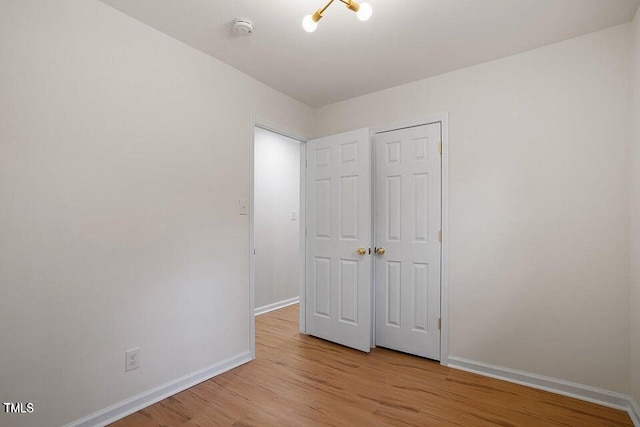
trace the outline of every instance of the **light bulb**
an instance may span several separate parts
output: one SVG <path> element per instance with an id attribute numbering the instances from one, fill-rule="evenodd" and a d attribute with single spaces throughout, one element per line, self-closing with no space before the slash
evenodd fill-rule
<path id="1" fill-rule="evenodd" d="M 356 14 L 359 20 L 363 21 L 367 21 L 372 15 L 372 8 L 370 4 L 365 2 L 364 2 L 360 4 L 360 8 Z"/>
<path id="2" fill-rule="evenodd" d="M 305 31 L 309 32 L 313 32 L 317 29 L 318 23 L 314 21 L 311 15 L 308 15 L 303 18 L 302 25 Z"/>

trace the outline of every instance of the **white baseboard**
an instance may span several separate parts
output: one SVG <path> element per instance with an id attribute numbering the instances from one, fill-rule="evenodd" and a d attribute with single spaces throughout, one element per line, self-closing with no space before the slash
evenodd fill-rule
<path id="1" fill-rule="evenodd" d="M 630 402 L 631 404 L 629 409 L 628 410 L 630 416 L 632 420 L 632 421 L 636 427 L 640 427 L 640 407 L 636 401 L 632 398 L 630 396 Z"/>
<path id="2" fill-rule="evenodd" d="M 449 367 L 473 373 L 543 390 L 562 395 L 628 412 L 635 426 L 640 427 L 640 411 L 637 404 L 630 396 L 598 388 L 540 375 L 470 360 L 449 355 L 448 362 Z"/>
<path id="3" fill-rule="evenodd" d="M 244 352 L 219 362 L 207 368 L 192 373 L 144 392 L 99 411 L 66 425 L 65 427 L 84 427 L 105 426 L 146 407 L 218 375 L 252 360 L 250 352 Z"/>
<path id="4" fill-rule="evenodd" d="M 299 303 L 299 297 L 289 299 L 260 307 L 255 308 L 255 316 L 263 314 L 291 305 Z"/>

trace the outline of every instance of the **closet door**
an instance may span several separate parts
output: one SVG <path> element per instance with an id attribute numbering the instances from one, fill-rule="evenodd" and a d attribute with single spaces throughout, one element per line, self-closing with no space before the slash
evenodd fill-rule
<path id="1" fill-rule="evenodd" d="M 307 217 L 306 242 L 306 326 L 309 334 L 366 352 L 370 350 L 371 340 L 371 195 L 370 131 L 366 128 L 314 140 L 307 142 L 306 195 L 306 213 Z"/>
<path id="2" fill-rule="evenodd" d="M 440 238 L 441 222 L 441 125 L 438 123 L 377 134 L 374 139 L 376 157 L 375 166 L 375 222 L 376 253 L 375 257 L 376 317 L 375 341 L 376 345 L 436 360 L 440 360 L 440 302 L 441 246 Z"/>

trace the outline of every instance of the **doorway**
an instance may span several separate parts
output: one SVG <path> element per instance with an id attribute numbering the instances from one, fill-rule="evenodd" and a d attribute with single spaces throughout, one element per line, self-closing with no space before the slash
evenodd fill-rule
<path id="1" fill-rule="evenodd" d="M 239 213 L 248 215 L 249 223 L 249 245 L 248 250 L 249 272 L 249 345 L 251 357 L 256 358 L 256 316 L 295 304 L 300 303 L 302 312 L 304 305 L 304 254 L 305 212 L 304 208 L 305 192 L 304 156 L 305 150 L 305 137 L 280 125 L 253 115 L 250 121 L 249 149 L 250 157 L 250 179 L 249 200 L 239 200 Z M 280 252 L 282 245 L 272 242 L 282 237 L 287 249 Z M 304 316 L 300 315 L 300 332 L 304 332 Z M 280 267 L 274 268 L 269 267 L 269 256 L 271 261 L 279 263 Z M 293 192 L 298 187 L 297 200 Z M 295 278 L 291 271 L 299 273 Z M 256 198 L 259 206 L 256 213 Z M 280 197 L 280 191 L 287 194 Z M 294 286 L 290 285 L 294 279 Z"/>
<path id="2" fill-rule="evenodd" d="M 255 314 L 258 315 L 299 302 L 299 277 L 300 201 L 300 166 L 301 142 L 295 139 L 262 127 L 256 126 L 254 130 L 253 159 L 253 184 L 252 205 Z"/>

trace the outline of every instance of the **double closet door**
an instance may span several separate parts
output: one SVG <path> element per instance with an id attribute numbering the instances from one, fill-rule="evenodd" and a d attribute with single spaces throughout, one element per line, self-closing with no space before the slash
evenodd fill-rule
<path id="1" fill-rule="evenodd" d="M 440 359 L 441 197 L 441 123 L 435 123 L 371 135 L 367 128 L 309 141 L 306 148 L 306 329 L 309 334 L 366 352 L 374 345 L 388 348 L 436 360 Z"/>

